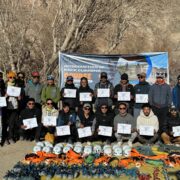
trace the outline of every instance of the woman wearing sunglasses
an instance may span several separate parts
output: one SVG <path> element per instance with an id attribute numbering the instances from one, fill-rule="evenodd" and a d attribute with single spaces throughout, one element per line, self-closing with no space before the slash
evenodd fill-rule
<path id="1" fill-rule="evenodd" d="M 46 103 L 42 108 L 42 118 L 43 130 L 44 134 L 51 134 L 52 138 L 54 136 L 55 128 L 57 120 L 58 114 L 59 113 L 57 109 L 54 108 L 52 99 L 48 99 L 47 98 Z"/>

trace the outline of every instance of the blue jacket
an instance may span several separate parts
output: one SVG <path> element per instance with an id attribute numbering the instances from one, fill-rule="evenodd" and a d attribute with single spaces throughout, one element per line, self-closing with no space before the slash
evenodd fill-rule
<path id="1" fill-rule="evenodd" d="M 57 119 L 57 126 L 67 125 L 69 122 L 74 123 L 76 122 L 76 114 L 74 113 L 70 113 L 72 112 L 65 113 L 62 109 L 59 113 L 59 115 Z"/>
<path id="2" fill-rule="evenodd" d="M 177 84 L 173 89 L 172 92 L 173 103 L 174 105 L 177 109 L 180 109 L 180 85 Z"/>

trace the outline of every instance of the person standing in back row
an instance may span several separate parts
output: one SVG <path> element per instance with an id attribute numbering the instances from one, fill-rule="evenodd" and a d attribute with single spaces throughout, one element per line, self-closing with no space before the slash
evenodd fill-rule
<path id="1" fill-rule="evenodd" d="M 31 73 L 32 77 L 32 81 L 29 81 L 26 85 L 25 90 L 25 94 L 27 98 L 34 98 L 35 100 L 35 104 L 37 108 L 41 109 L 41 95 L 43 86 L 40 82 L 40 76 L 39 72 L 35 71 Z"/>
<path id="2" fill-rule="evenodd" d="M 58 106 L 58 102 L 60 101 L 60 91 L 59 87 L 56 86 L 54 82 L 54 76 L 52 75 L 48 75 L 47 78 L 47 85 L 44 86 L 42 90 L 41 99 L 44 105 L 46 103 L 47 99 L 51 99 L 53 101 L 53 105 L 57 110 Z"/>
<path id="3" fill-rule="evenodd" d="M 118 114 L 118 106 L 121 101 L 118 100 L 118 92 L 130 92 L 130 101 L 125 101 L 125 102 L 127 105 L 128 109 L 128 113 L 132 114 L 131 115 L 133 114 L 133 110 L 132 107 L 133 109 L 134 99 L 134 89 L 133 85 L 129 83 L 128 76 L 129 75 L 125 73 L 121 75 L 121 78 L 120 83 L 115 86 L 114 91 L 114 97 L 117 102 L 116 105 L 115 113 Z"/>
<path id="4" fill-rule="evenodd" d="M 77 89 L 74 84 L 73 79 L 73 77 L 71 76 L 67 76 L 66 80 L 65 85 L 61 90 L 61 99 L 63 104 L 66 103 L 68 103 L 70 107 L 70 111 L 73 112 L 77 111 L 78 102 L 77 95 Z M 75 91 L 75 97 L 68 97 L 67 90 L 70 90 L 68 89 Z"/>
<path id="5" fill-rule="evenodd" d="M 159 122 L 159 127 L 160 127 L 159 131 L 160 133 L 162 132 L 162 128 L 164 123 L 164 121 L 168 112 L 168 107 L 170 107 L 172 102 L 172 97 L 171 90 L 170 86 L 166 83 L 165 82 L 165 74 L 161 73 L 157 73 L 156 77 L 156 81 L 151 87 L 149 93 L 149 102 L 152 107 L 152 109 L 154 113 L 158 118 Z"/>
<path id="6" fill-rule="evenodd" d="M 139 78 L 139 83 L 134 86 L 135 94 L 135 95 L 138 94 L 149 94 L 150 86 L 148 82 L 146 80 L 146 73 L 142 72 L 143 73 L 137 74 L 138 80 Z M 134 118 L 136 119 L 140 114 L 141 108 L 143 104 L 144 103 L 135 103 L 134 106 Z"/>
<path id="7" fill-rule="evenodd" d="M 112 84 L 108 79 L 107 73 L 105 72 L 101 72 L 100 76 L 100 80 L 99 82 L 95 84 L 94 94 L 96 98 L 95 103 L 95 108 L 99 110 L 100 106 L 103 104 L 108 104 L 106 105 L 110 108 L 112 108 L 113 103 L 112 99 L 113 97 L 113 93 L 114 89 Z M 98 89 L 109 89 L 109 93 L 110 92 L 108 96 L 106 97 L 98 97 Z"/>

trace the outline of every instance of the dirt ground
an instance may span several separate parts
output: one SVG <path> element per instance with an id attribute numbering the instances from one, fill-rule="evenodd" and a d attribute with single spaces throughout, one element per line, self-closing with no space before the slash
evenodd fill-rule
<path id="1" fill-rule="evenodd" d="M 33 147 L 35 144 L 35 142 L 21 141 L 19 141 L 14 144 L 8 145 L 4 145 L 2 148 L 0 145 L 0 180 L 4 178 L 3 177 L 8 170 L 11 170 L 14 165 L 19 161 L 23 159 L 26 154 L 32 152 Z"/>

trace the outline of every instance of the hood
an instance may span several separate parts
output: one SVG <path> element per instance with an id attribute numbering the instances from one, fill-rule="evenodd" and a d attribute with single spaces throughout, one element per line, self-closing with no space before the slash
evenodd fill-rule
<path id="1" fill-rule="evenodd" d="M 142 110 L 140 112 L 140 116 L 144 118 L 148 118 L 147 119 L 153 116 L 154 116 L 154 114 L 152 110 L 151 111 L 149 115 L 150 116 L 145 116 Z"/>

